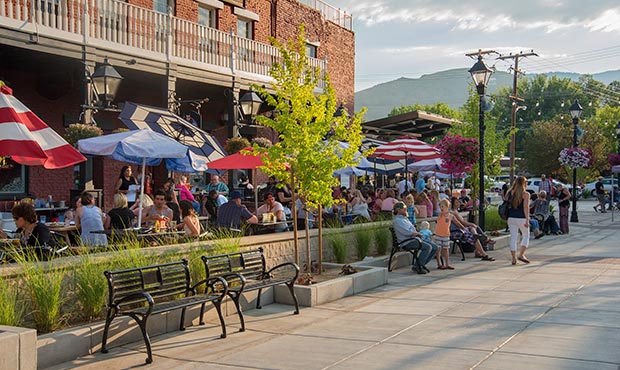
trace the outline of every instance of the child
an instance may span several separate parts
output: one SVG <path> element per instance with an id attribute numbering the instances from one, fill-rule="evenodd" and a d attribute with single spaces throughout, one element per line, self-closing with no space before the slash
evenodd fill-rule
<path id="1" fill-rule="evenodd" d="M 412 194 L 408 194 L 405 198 L 404 202 L 407 207 L 407 217 L 412 224 L 416 226 L 416 215 L 420 214 L 419 213 L 419 210 L 415 207 L 414 202 L 414 198 Z"/>
<path id="2" fill-rule="evenodd" d="M 439 246 L 433 241 L 432 237 L 433 233 L 430 229 L 430 225 L 428 221 L 423 221 L 421 224 L 421 229 L 419 232 L 423 241 L 433 246 L 437 249 L 439 249 Z M 442 266 L 441 262 L 441 258 L 439 253 L 437 253 L 436 256 L 437 264 L 439 270 Z"/>
<path id="3" fill-rule="evenodd" d="M 447 269 L 452 270 L 455 268 L 449 264 L 450 231 L 450 226 L 452 222 L 461 229 L 465 228 L 450 212 L 450 201 L 446 199 L 442 199 L 439 204 L 440 208 L 440 212 L 437 218 L 435 242 L 441 247 L 441 253 L 445 263 L 444 265 L 438 264 L 438 269 Z"/>

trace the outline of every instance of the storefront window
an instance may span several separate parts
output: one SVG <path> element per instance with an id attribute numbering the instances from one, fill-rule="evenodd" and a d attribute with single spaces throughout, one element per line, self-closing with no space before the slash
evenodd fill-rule
<path id="1" fill-rule="evenodd" d="M 10 159 L 10 157 L 0 157 L 0 198 L 11 199 L 14 197 L 20 197 L 26 195 L 27 191 L 26 186 L 27 182 L 26 175 L 26 167 L 19 164 Z"/>

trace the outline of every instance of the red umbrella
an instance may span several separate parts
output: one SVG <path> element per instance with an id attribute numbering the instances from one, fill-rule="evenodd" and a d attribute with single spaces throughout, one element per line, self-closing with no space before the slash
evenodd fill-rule
<path id="1" fill-rule="evenodd" d="M 255 169 L 259 167 L 264 165 L 264 164 L 260 156 L 256 156 L 249 154 L 242 154 L 242 152 L 238 152 L 216 160 L 208 163 L 208 167 L 211 169 L 225 170 L 242 169 Z M 242 151 L 252 151 L 251 147 L 246 148 Z"/>
<path id="2" fill-rule="evenodd" d="M 12 95 L 12 90 L 0 81 L 0 156 L 10 156 L 12 160 L 23 165 L 34 166 L 41 165 L 47 169 L 55 169 L 68 167 L 86 160 L 84 156 L 47 125 L 43 121 Z"/>
<path id="3" fill-rule="evenodd" d="M 419 160 L 439 158 L 439 154 L 433 145 L 424 142 L 407 136 L 401 136 L 395 140 L 376 147 L 373 155 L 384 159 L 397 160 L 402 160 L 402 159 L 419 161 Z"/>

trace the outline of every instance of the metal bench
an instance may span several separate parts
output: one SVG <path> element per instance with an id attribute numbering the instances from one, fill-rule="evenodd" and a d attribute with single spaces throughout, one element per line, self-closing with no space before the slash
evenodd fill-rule
<path id="1" fill-rule="evenodd" d="M 397 239 L 395 231 L 393 227 L 390 227 L 390 231 L 392 236 L 392 247 L 388 263 L 388 271 L 392 271 L 391 263 L 394 255 L 398 252 L 405 251 L 411 254 L 413 259 L 412 263 L 415 265 L 417 263 L 418 255 L 420 249 L 422 245 L 420 239 L 416 237 L 407 239 L 400 243 Z M 402 248 L 405 244 L 407 244 L 412 241 L 417 241 L 417 247 L 413 249 L 408 249 L 406 250 Z"/>
<path id="2" fill-rule="evenodd" d="M 282 284 L 287 286 L 293 299 L 295 306 L 294 314 L 299 314 L 299 305 L 294 290 L 294 285 L 299 273 L 299 267 L 294 263 L 290 262 L 281 264 L 267 270 L 262 247 L 258 249 L 235 253 L 201 257 L 204 263 L 207 278 L 216 276 L 225 278 L 228 283 L 228 294 L 234 302 L 240 320 L 241 332 L 245 331 L 245 326 L 243 314 L 239 301 L 243 292 L 258 290 L 256 308 L 261 309 L 260 301 L 262 289 Z"/>
<path id="3" fill-rule="evenodd" d="M 147 352 L 146 364 L 153 362 L 150 340 L 147 331 L 147 320 L 151 314 L 166 312 L 177 309 L 182 309 L 180 321 L 180 331 L 185 329 L 184 321 L 186 308 L 192 306 L 201 304 L 200 325 L 204 325 L 203 316 L 206 302 L 212 302 L 218 314 L 222 331 L 221 338 L 226 338 L 226 331 L 224 319 L 221 310 L 221 302 L 228 292 L 227 283 L 224 278 L 214 277 L 209 277 L 190 287 L 190 275 L 187 259 L 181 261 L 121 270 L 104 272 L 108 282 L 109 299 L 106 319 L 102 342 L 101 353 L 108 353 L 107 342 L 110 324 L 116 316 L 128 316 L 134 319 L 139 326 L 143 336 Z M 205 284 L 205 293 L 197 293 L 196 288 Z"/>

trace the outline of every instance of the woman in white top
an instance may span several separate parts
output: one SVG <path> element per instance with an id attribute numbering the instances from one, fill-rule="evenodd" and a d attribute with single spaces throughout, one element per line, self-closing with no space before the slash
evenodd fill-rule
<path id="1" fill-rule="evenodd" d="M 360 190 L 355 190 L 353 193 L 353 197 L 349 203 L 351 211 L 351 214 L 360 216 L 370 221 L 370 215 L 368 209 L 368 205 L 362 194 Z"/>

